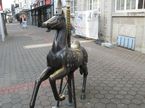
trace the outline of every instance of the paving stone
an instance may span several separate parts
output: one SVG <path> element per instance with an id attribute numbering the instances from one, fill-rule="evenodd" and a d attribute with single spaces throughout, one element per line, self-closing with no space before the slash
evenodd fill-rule
<path id="1" fill-rule="evenodd" d="M 140 108 L 140 106 L 135 104 L 131 104 L 130 103 L 129 108 Z"/>
<path id="2" fill-rule="evenodd" d="M 133 98 L 140 100 L 145 100 L 145 97 L 142 95 L 135 95 L 135 97 Z"/>
<path id="3" fill-rule="evenodd" d="M 133 99 L 132 102 L 132 103 L 137 104 L 141 104 L 142 102 L 142 101 L 137 99 Z"/>
<path id="4" fill-rule="evenodd" d="M 106 104 L 112 102 L 108 99 L 100 99 L 100 102 Z"/>
<path id="5" fill-rule="evenodd" d="M 127 92 L 129 93 L 127 94 L 134 95 L 132 96 L 136 95 L 136 92 L 131 90 Z"/>
<path id="6" fill-rule="evenodd" d="M 141 108 L 145 108 L 145 104 L 141 104 L 140 107 Z"/>
<path id="7" fill-rule="evenodd" d="M 128 108 L 128 106 L 124 104 L 117 104 L 117 108 Z"/>
<path id="8" fill-rule="evenodd" d="M 100 103 L 96 103 L 95 106 L 95 108 L 105 108 L 105 104 Z"/>
<path id="9" fill-rule="evenodd" d="M 3 105 L 3 103 L 7 103 L 11 102 L 11 99 L 9 98 L 3 98 L 1 102 Z"/>
<path id="10" fill-rule="evenodd" d="M 115 104 L 107 104 L 106 108 L 117 108 L 117 105 Z"/>
<path id="11" fill-rule="evenodd" d="M 124 98 L 131 100 L 135 97 L 133 96 L 128 94 L 124 96 L 126 97 Z"/>
<path id="12" fill-rule="evenodd" d="M 16 104 L 15 104 L 11 107 L 14 108 L 21 108 L 22 106 L 22 105 L 18 103 Z"/>
<path id="13" fill-rule="evenodd" d="M 90 103 L 86 103 L 85 106 L 85 108 L 93 108 L 95 106 Z"/>
<path id="14" fill-rule="evenodd" d="M 26 105 L 22 105 L 22 108 L 28 108 L 29 107 L 28 104 Z"/>
<path id="15" fill-rule="evenodd" d="M 48 101 L 48 97 L 46 96 L 39 96 L 39 100 L 44 101 Z"/>
<path id="16" fill-rule="evenodd" d="M 10 103 L 4 103 L 6 104 L 2 104 L 1 103 L 0 108 L 11 108 L 12 106 L 12 104 Z"/>
<path id="17" fill-rule="evenodd" d="M 22 105 L 29 104 L 30 103 L 30 99 L 23 99 L 21 102 Z"/>
<path id="18" fill-rule="evenodd" d="M 114 94 L 115 95 L 119 93 L 115 90 L 113 90 L 109 91 L 110 94 Z"/>
<path id="19" fill-rule="evenodd" d="M 11 104 L 16 104 L 21 102 L 22 100 L 19 98 L 15 99 L 14 98 L 11 102 L 13 103 Z"/>
<path id="20" fill-rule="evenodd" d="M 120 99 L 114 98 L 112 98 L 111 101 L 113 103 L 119 104 L 120 103 Z"/>
<path id="21" fill-rule="evenodd" d="M 96 94 L 95 97 L 99 99 L 105 98 L 104 97 L 104 95 L 100 94 Z"/>
<path id="22" fill-rule="evenodd" d="M 100 93 L 103 94 L 107 94 L 109 92 L 106 90 L 101 90 Z"/>
<path id="23" fill-rule="evenodd" d="M 105 98 L 110 99 L 111 99 L 115 97 L 113 94 L 107 94 L 106 93 Z"/>
<path id="24" fill-rule="evenodd" d="M 47 101 L 43 101 L 41 102 L 42 106 L 45 106 L 43 107 L 48 106 L 51 104 Z"/>
<path id="25" fill-rule="evenodd" d="M 128 93 L 125 91 L 120 91 L 119 94 L 122 95 L 126 95 Z"/>
<path id="26" fill-rule="evenodd" d="M 119 91 L 120 89 L 121 91 L 121 87 L 114 87 L 113 90 Z"/>
<path id="27" fill-rule="evenodd" d="M 122 95 L 115 95 L 115 98 L 121 99 L 125 97 Z"/>
<path id="28" fill-rule="evenodd" d="M 78 69 L 76 73 L 75 73 L 77 101 L 78 108 L 140 108 L 144 108 L 145 100 L 145 75 L 144 71 L 145 61 L 145 55 L 135 51 L 131 51 L 123 48 L 115 47 L 111 49 L 105 48 L 97 45 L 92 42 L 87 42 L 85 43 L 81 43 L 87 50 L 89 56 L 88 69 L 89 72 L 87 81 L 86 100 L 80 100 L 81 89 L 82 83 L 82 78 L 80 74 Z M 45 33 L 46 29 L 40 28 L 33 26 L 29 26 L 29 29 L 25 30 L 21 29 L 17 23 L 12 24 L 8 24 L 9 35 L 4 43 L 0 43 L 0 78 L 0 107 L 5 108 L 9 107 L 11 104 L 11 108 L 27 108 L 32 94 L 34 83 L 41 73 L 46 66 L 46 56 L 51 47 L 51 46 L 36 48 L 30 48 L 28 49 L 24 46 L 44 44 L 51 44 L 54 37 L 55 31 L 47 32 Z M 40 87 L 38 95 L 36 101 L 36 108 L 50 108 L 56 104 L 52 91 L 47 80 L 47 83 Z M 59 108 L 67 108 L 67 99 L 60 104 L 63 105 Z M 76 39 L 80 41 L 85 41 L 81 38 L 72 37 L 72 40 Z"/>
<path id="29" fill-rule="evenodd" d="M 131 102 L 131 100 L 127 99 L 121 99 L 121 103 L 126 104 L 130 104 Z"/>

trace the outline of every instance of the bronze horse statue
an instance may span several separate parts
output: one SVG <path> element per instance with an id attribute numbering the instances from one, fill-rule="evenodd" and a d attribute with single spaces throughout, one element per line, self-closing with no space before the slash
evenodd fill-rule
<path id="1" fill-rule="evenodd" d="M 75 41 L 72 45 L 70 49 L 68 46 L 68 42 L 66 32 L 66 22 L 64 14 L 60 14 L 54 16 L 45 22 L 44 21 L 43 26 L 48 28 L 51 29 L 56 30 L 56 34 L 54 39 L 53 42 L 52 47 L 47 56 L 47 68 L 43 71 L 39 77 L 35 82 L 33 92 L 30 103 L 30 108 L 34 108 L 37 94 L 40 86 L 43 81 L 47 79 L 49 79 L 50 83 L 54 96 L 55 99 L 59 101 L 61 101 L 65 99 L 65 96 L 61 94 L 59 94 L 56 85 L 56 81 L 57 79 L 61 79 L 66 76 L 69 75 L 79 68 L 80 70 L 80 72 L 83 76 L 82 95 L 82 97 L 86 98 L 85 97 L 86 82 L 88 73 L 87 67 L 88 57 L 86 50 L 82 47 L 78 41 Z"/>

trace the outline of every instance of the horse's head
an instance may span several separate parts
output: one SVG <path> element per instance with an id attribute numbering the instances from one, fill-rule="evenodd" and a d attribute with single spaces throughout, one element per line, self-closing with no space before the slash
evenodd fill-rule
<path id="1" fill-rule="evenodd" d="M 59 30 L 65 27 L 66 27 L 66 25 L 65 18 L 63 14 L 58 14 L 60 15 L 56 15 L 44 22 L 43 21 L 42 27 L 47 27 L 45 28 L 52 29 Z"/>

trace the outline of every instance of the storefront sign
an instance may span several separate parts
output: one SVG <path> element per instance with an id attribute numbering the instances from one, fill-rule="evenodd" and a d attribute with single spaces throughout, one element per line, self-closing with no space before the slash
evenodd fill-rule
<path id="1" fill-rule="evenodd" d="M 2 0 L 0 0 L 0 11 L 3 11 L 2 2 Z"/>
<path id="2" fill-rule="evenodd" d="M 50 5 L 51 4 L 51 0 L 45 0 L 45 5 Z"/>
<path id="3" fill-rule="evenodd" d="M 76 11 L 75 16 L 74 24 L 75 30 L 76 35 L 78 35 L 90 38 L 98 39 L 98 11 L 96 10 L 90 10 L 88 11 Z"/>

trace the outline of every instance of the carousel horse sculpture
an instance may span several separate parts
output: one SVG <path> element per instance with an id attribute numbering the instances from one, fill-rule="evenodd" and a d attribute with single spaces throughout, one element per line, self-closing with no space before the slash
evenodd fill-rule
<path id="1" fill-rule="evenodd" d="M 70 46 L 72 47 L 68 47 L 68 42 L 66 32 L 66 20 L 64 14 L 60 14 L 54 16 L 45 22 L 43 23 L 43 27 L 45 27 L 51 29 L 56 30 L 56 34 L 54 39 L 53 42 L 52 47 L 47 56 L 47 68 L 42 72 L 40 76 L 35 82 L 33 92 L 30 103 L 30 108 L 34 108 L 36 99 L 38 92 L 40 86 L 42 82 L 48 79 L 50 79 L 49 80 L 52 90 L 55 100 L 60 101 L 64 100 L 65 98 L 66 97 L 62 94 L 59 94 L 57 89 L 56 82 L 57 79 L 62 79 L 63 77 L 72 75 L 79 67 L 80 71 L 80 72 L 83 76 L 82 95 L 83 98 L 85 98 L 86 81 L 87 79 L 88 71 L 87 69 L 88 55 L 86 51 L 80 44 L 78 41 L 76 41 Z"/>

